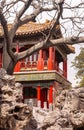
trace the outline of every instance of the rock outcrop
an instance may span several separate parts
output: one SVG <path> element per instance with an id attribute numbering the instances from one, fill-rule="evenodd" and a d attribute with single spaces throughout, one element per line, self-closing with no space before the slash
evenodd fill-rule
<path id="1" fill-rule="evenodd" d="M 40 129 L 45 130 L 84 130 L 84 87 L 80 88 L 74 88 L 70 90 L 63 90 L 60 95 L 56 98 L 56 109 L 48 114 L 44 119 L 42 123 L 44 125 L 40 127 L 42 128 Z"/>
<path id="2" fill-rule="evenodd" d="M 1 69 L 0 70 L 0 130 L 84 130 L 84 87 L 80 88 L 75 88 L 67 90 L 63 90 L 56 98 L 55 104 L 56 108 L 54 108 L 54 110 L 50 112 L 47 110 L 45 110 L 37 108 L 33 108 L 33 110 L 27 105 L 22 103 L 22 88 L 21 84 L 17 83 L 15 83 L 15 78 L 6 74 L 5 70 Z"/>
<path id="3" fill-rule="evenodd" d="M 21 84 L 17 83 L 15 83 L 15 78 L 12 76 L 7 75 L 6 71 L 4 69 L 0 69 L 0 130 L 27 130 L 27 128 L 31 126 L 28 125 L 31 124 L 31 120 L 33 119 L 32 116 L 32 109 L 27 105 L 22 103 L 22 88 Z"/>

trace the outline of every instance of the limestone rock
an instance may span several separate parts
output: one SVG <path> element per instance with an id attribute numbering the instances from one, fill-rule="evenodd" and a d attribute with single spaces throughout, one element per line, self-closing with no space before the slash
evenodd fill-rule
<path id="1" fill-rule="evenodd" d="M 56 95 L 55 103 L 55 107 L 56 106 L 52 112 L 50 112 L 50 111 L 38 108 L 33 108 L 33 112 L 32 109 L 27 105 L 22 103 L 22 85 L 18 83 L 15 83 L 15 78 L 12 76 L 7 75 L 6 71 L 2 69 L 0 71 L 1 72 L 0 77 L 0 129 L 3 130 L 84 130 L 84 87 L 80 88 L 75 88 L 67 90 L 64 90 L 59 93 L 59 95 Z"/>
<path id="2" fill-rule="evenodd" d="M 15 83 L 15 77 L 13 76 L 7 75 L 6 71 L 4 69 L 0 69 L 0 82 L 1 80 L 0 85 L 0 130 L 2 129 L 3 130 L 26 130 L 27 126 L 28 126 L 32 116 L 32 109 L 27 105 L 22 103 L 22 85 L 18 83 Z"/>
<path id="3" fill-rule="evenodd" d="M 43 130 L 84 130 L 84 87 L 80 88 L 74 88 L 70 90 L 63 90 L 58 96 L 56 100 L 56 105 L 54 106 L 56 106 L 55 110 L 50 113 L 50 111 L 46 116 L 43 121 L 41 128 Z"/>

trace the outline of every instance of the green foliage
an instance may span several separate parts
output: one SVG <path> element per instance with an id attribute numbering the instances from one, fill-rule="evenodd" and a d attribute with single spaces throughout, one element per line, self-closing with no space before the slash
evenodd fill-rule
<path id="1" fill-rule="evenodd" d="M 83 76 L 80 82 L 80 86 L 84 86 L 84 78 Z"/>
<path id="2" fill-rule="evenodd" d="M 74 62 L 73 60 L 72 65 L 77 71 L 76 78 L 80 79 L 80 83 L 79 84 L 80 86 L 84 86 L 84 47 L 82 47 L 81 46 L 79 55 L 75 57 Z"/>

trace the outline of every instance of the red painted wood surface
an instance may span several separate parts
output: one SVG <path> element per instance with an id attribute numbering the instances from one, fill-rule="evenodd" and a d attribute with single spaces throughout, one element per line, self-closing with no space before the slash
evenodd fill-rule
<path id="1" fill-rule="evenodd" d="M 42 89 L 41 90 L 41 107 L 44 108 L 44 102 L 46 102 L 47 104 L 47 109 L 49 105 L 48 106 L 48 98 L 47 100 L 48 94 L 48 88 L 44 88 Z"/>
<path id="2" fill-rule="evenodd" d="M 39 56 L 37 66 L 37 70 L 39 70 L 40 71 L 44 69 L 44 61 L 42 55 L 43 51 L 42 53 L 42 50 L 39 51 Z"/>
<path id="3" fill-rule="evenodd" d="M 53 86 L 51 85 L 49 89 L 49 103 L 53 103 Z"/>
<path id="4" fill-rule="evenodd" d="M 55 65 L 54 61 L 55 62 L 54 60 L 55 56 L 54 58 L 55 54 L 55 51 L 53 47 L 50 47 L 49 49 L 49 53 L 48 66 L 48 70 L 54 70 Z"/>

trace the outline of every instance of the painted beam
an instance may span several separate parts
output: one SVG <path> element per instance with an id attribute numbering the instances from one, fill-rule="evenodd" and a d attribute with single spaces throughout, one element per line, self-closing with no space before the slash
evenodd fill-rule
<path id="1" fill-rule="evenodd" d="M 32 82 L 30 81 L 34 82 L 32 81 L 38 81 L 36 82 L 41 81 L 47 81 L 45 80 L 50 81 L 56 81 L 64 85 L 66 85 L 70 86 L 71 84 L 67 79 L 62 76 L 57 72 L 55 70 L 53 71 L 40 71 L 26 72 L 16 72 L 14 73 L 15 79 L 16 81 L 21 82 L 23 81 L 28 82 Z"/>

